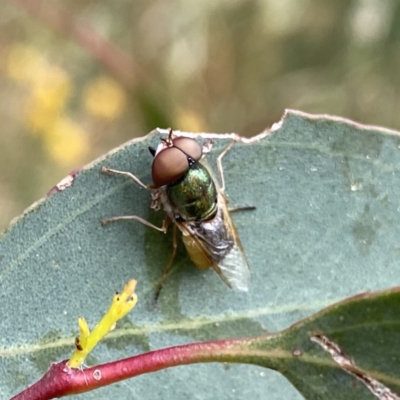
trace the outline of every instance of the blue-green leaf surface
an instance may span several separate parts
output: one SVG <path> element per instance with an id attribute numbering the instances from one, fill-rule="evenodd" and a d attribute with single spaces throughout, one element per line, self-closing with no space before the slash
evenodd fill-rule
<path id="1" fill-rule="evenodd" d="M 386 288 L 400 283 L 400 173 L 400 140 L 397 132 L 362 126 L 340 119 L 288 112 L 283 122 L 275 127 L 272 134 L 250 146 L 238 143 L 224 159 L 226 186 L 231 205 L 255 205 L 257 210 L 233 214 L 251 269 L 250 291 L 246 294 L 231 291 L 213 271 L 200 271 L 195 268 L 180 244 L 174 268 L 161 294 L 157 310 L 152 307 L 153 294 L 171 250 L 171 238 L 134 221 L 101 226 L 100 219 L 118 215 L 136 214 L 156 224 L 162 224 L 163 213 L 150 210 L 150 194 L 125 178 L 100 174 L 101 166 L 131 171 L 146 183 L 150 183 L 151 156 L 146 147 L 158 144 L 159 134 L 155 131 L 143 139 L 127 143 L 73 175 L 64 190 L 57 191 L 30 209 L 0 237 L 0 369 L 0 398 L 8 398 L 36 380 L 48 369 L 51 362 L 69 358 L 77 331 L 77 317 L 83 315 L 93 327 L 107 308 L 113 294 L 130 278 L 138 279 L 139 303 L 87 360 L 88 364 L 102 363 L 153 349 L 200 340 L 248 336 L 281 330 L 336 301 L 361 292 Z M 243 365 L 204 364 L 175 368 L 140 377 L 76 397 L 80 399 L 138 398 L 145 399 L 301 399 L 295 388 L 280 374 L 259 367 Z M 215 157 L 229 142 L 228 138 L 216 141 L 208 160 L 214 166 Z"/>

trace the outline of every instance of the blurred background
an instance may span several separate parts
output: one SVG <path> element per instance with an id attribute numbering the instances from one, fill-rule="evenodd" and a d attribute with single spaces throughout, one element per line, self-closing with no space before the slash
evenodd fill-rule
<path id="1" fill-rule="evenodd" d="M 256 134 L 280 119 L 286 107 L 313 113 L 324 113 L 342 116 L 364 123 L 400 129 L 400 2 L 392 0 L 126 0 L 71 0 L 67 2 L 35 0 L 0 0 L 0 231 L 24 209 L 42 196 L 73 169 L 78 168 L 133 137 L 141 136 L 158 126 L 190 131 L 235 132 L 249 136 Z"/>

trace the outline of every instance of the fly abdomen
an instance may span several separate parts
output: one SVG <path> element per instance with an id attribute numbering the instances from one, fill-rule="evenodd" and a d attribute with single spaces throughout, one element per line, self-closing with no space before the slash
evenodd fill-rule
<path id="1" fill-rule="evenodd" d="M 214 263 L 218 264 L 231 250 L 234 246 L 234 239 L 224 223 L 224 217 L 221 209 L 219 207 L 216 214 L 211 220 L 187 223 L 188 225 L 195 236 L 203 242 L 207 249 L 210 257 Z"/>

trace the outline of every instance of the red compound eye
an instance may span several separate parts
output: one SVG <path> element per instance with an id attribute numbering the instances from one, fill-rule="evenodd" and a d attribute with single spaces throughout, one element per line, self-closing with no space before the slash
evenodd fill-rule
<path id="1" fill-rule="evenodd" d="M 165 148 L 155 155 L 152 166 L 152 178 L 155 187 L 159 187 L 173 183 L 175 181 L 184 175 L 190 166 L 189 159 L 197 161 L 202 157 L 202 148 L 195 140 L 183 137 L 179 137 L 172 140 L 172 146 Z"/>
<path id="2" fill-rule="evenodd" d="M 187 155 L 191 157 L 194 161 L 199 161 L 202 155 L 202 149 L 200 145 L 194 140 L 189 138 L 183 137 L 177 137 L 172 140 L 173 146 L 179 149 Z"/>
<path id="3" fill-rule="evenodd" d="M 155 187 L 159 187 L 165 185 L 171 184 L 182 176 L 189 168 L 189 163 L 187 155 L 177 148 L 173 147 L 165 148 L 165 149 L 158 153 L 154 159 L 152 166 L 152 177 Z"/>

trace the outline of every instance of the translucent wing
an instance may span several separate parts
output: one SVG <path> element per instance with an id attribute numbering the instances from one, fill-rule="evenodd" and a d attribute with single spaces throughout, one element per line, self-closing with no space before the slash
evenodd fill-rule
<path id="1" fill-rule="evenodd" d="M 227 202 L 223 193 L 219 192 L 218 199 L 218 210 L 216 216 L 212 219 L 207 221 L 189 222 L 176 222 L 183 235 L 183 241 L 192 260 L 199 269 L 206 269 L 211 266 L 226 284 L 233 289 L 244 291 L 248 290 L 250 272 L 249 271 L 247 260 L 235 227 L 227 209 Z"/>

